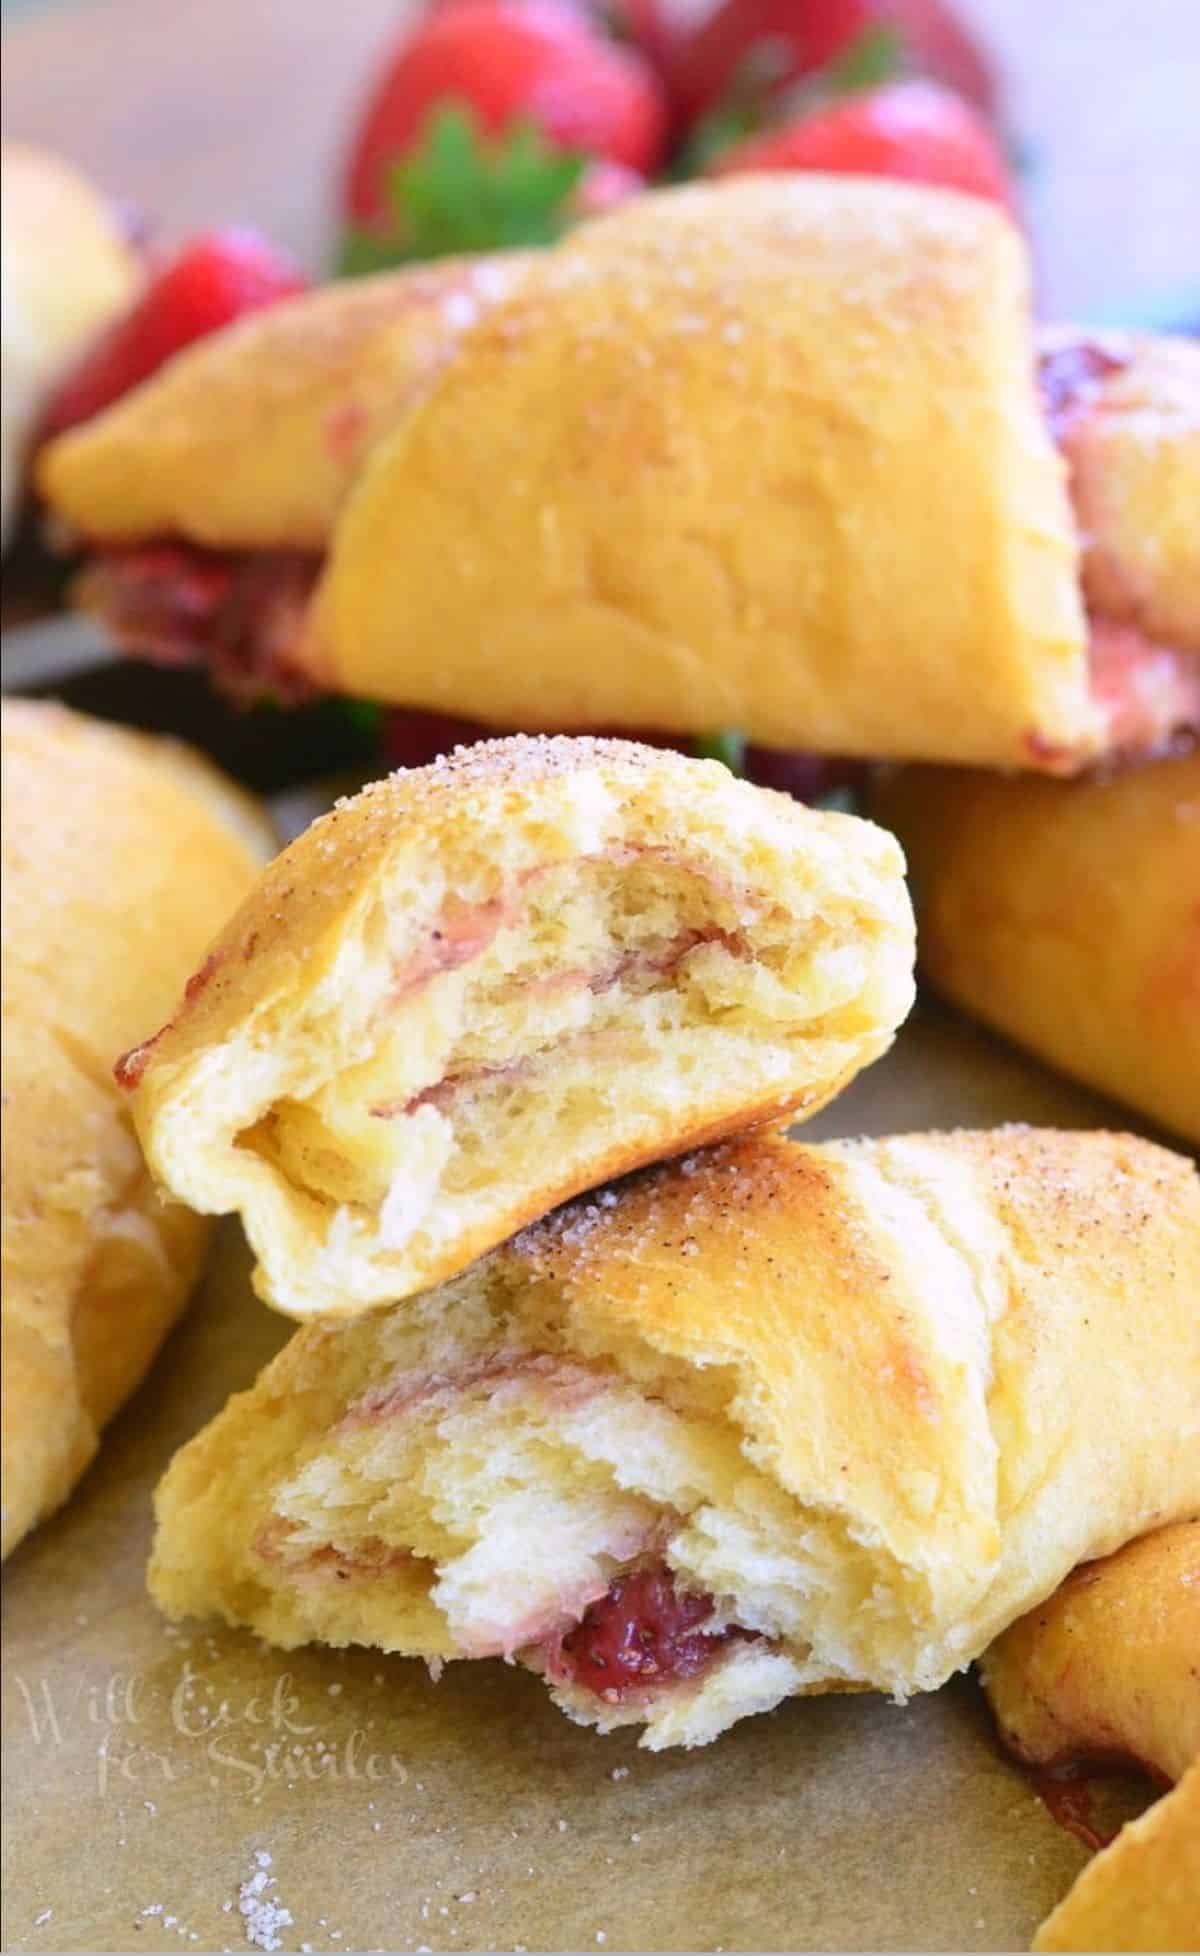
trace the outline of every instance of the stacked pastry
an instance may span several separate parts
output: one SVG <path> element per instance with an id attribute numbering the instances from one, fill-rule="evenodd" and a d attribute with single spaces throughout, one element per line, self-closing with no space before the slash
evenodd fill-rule
<path id="1" fill-rule="evenodd" d="M 168 1189 L 197 1209 L 241 1213 L 267 1300 L 306 1323 L 259 1379 L 180 1453 L 161 1485 L 151 1588 L 169 1614 L 216 1613 L 281 1645 L 368 1643 L 435 1662 L 504 1656 L 540 1673 L 567 1714 L 602 1730 L 638 1723 L 648 1746 L 695 1745 L 798 1692 L 876 1688 L 900 1697 L 939 1686 L 1090 1560 L 1200 1510 L 1200 1180 L 1188 1161 L 1133 1137 L 1010 1129 L 807 1147 L 778 1133 L 886 1047 L 911 998 L 911 925 L 898 850 L 879 830 L 736 781 L 720 766 L 614 742 L 515 739 L 394 777 L 335 809 L 279 858 L 217 939 L 171 1020 L 120 1066 L 149 1161 Z"/>
<path id="2" fill-rule="evenodd" d="M 1024 245 L 1007 217 L 980 201 L 902 184 L 806 175 L 697 186 L 638 199 L 544 254 L 455 262 L 309 295 L 192 349 L 119 406 L 45 451 L 39 477 L 50 504 L 98 553 L 81 590 L 118 639 L 140 654 L 208 658 L 236 689 L 325 687 L 510 728 L 656 728 L 678 737 L 734 726 L 765 747 L 1021 771 L 1022 779 L 923 772 L 894 783 L 878 806 L 910 845 L 922 900 L 924 969 L 946 994 L 1068 1071 L 1200 1141 L 1200 819 L 1195 761 L 1165 762 L 1200 726 L 1200 347 L 1183 340 L 1056 330 L 1034 339 Z M 1055 789 L 1029 777 L 1153 760 L 1158 773 Z"/>
<path id="3" fill-rule="evenodd" d="M 1002 1683 L 1073 1568 L 1115 1555 L 1113 1580 L 1149 1595 L 1140 1540 L 1200 1514 L 1200 1183 L 1188 1161 L 1135 1138 L 1006 1130 L 805 1148 L 774 1130 L 821 1104 L 888 1043 L 911 998 L 901 858 L 871 826 L 800 809 L 702 764 L 617 743 L 515 741 L 382 784 L 331 814 L 284 856 L 215 942 L 172 1020 L 121 1066 L 146 1154 L 165 1187 L 198 1211 L 241 1213 L 267 1301 L 307 1322 L 272 1366 L 176 1459 L 161 1488 L 152 1588 L 169 1612 L 215 1611 L 278 1642 L 366 1642 L 435 1660 L 506 1655 L 540 1672 L 567 1713 L 603 1729 L 636 1721 L 648 1745 L 696 1744 L 793 1693 L 873 1687 L 904 1697 L 983 1657 L 1004 1725 L 1033 1754 Z M 541 256 L 451 265 L 296 301 L 203 346 L 41 459 L 44 493 L 96 550 L 85 598 L 133 651 L 212 659 L 238 682 L 330 687 L 501 725 L 741 730 L 762 745 L 1025 772 L 1025 779 L 921 771 L 892 782 L 879 806 L 911 840 L 934 980 L 1063 1066 L 1200 1136 L 1200 814 L 1193 761 L 1168 756 L 1200 723 L 1196 510 L 1200 354 L 1174 342 L 1053 337 L 1036 354 L 1023 246 L 1003 216 L 967 199 L 895 185 L 808 177 L 648 196 Z M 1097 766 L 1130 768 L 1112 779 L 1036 781 Z"/>

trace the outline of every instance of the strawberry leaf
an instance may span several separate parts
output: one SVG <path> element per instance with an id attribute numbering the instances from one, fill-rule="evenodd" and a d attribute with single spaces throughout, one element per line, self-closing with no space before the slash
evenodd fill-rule
<path id="1" fill-rule="evenodd" d="M 761 110 L 749 103 L 731 102 L 702 115 L 693 126 L 671 172 L 673 178 L 683 181 L 705 174 L 710 164 L 724 152 L 759 132 L 764 125 Z"/>
<path id="2" fill-rule="evenodd" d="M 812 78 L 825 97 L 847 94 L 877 87 L 898 77 L 905 68 L 905 49 L 902 35 L 893 27 L 878 24 L 866 28 L 838 55 Z"/>
<path id="3" fill-rule="evenodd" d="M 554 242 L 573 219 L 572 200 L 589 158 L 553 148 L 535 123 L 522 120 L 498 139 L 489 139 L 480 129 L 470 107 L 448 104 L 432 116 L 422 146 L 390 168 L 386 185 L 391 220 L 386 230 L 372 233 L 352 228 L 343 239 L 337 267 L 342 276 L 354 276 L 407 262 L 489 250 L 544 245 Z"/>
<path id="4" fill-rule="evenodd" d="M 890 26 L 880 24 L 864 29 L 838 56 L 794 86 L 781 91 L 781 44 L 772 36 L 753 44 L 744 55 L 720 104 L 697 121 L 686 142 L 676 174 L 683 179 L 703 174 L 718 156 L 750 136 L 797 119 L 835 98 L 880 86 L 905 71 L 905 50 L 902 36 Z"/>
<path id="5" fill-rule="evenodd" d="M 727 730 L 710 735 L 695 737 L 691 744 L 695 758 L 717 760 L 738 777 L 746 774 L 746 737 L 735 730 Z"/>

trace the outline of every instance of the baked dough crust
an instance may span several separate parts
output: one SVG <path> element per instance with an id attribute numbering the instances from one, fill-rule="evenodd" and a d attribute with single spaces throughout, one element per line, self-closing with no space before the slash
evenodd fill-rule
<path id="1" fill-rule="evenodd" d="M 1106 779 L 1068 784 L 948 770 L 903 770 L 883 779 L 872 811 L 899 835 L 909 860 L 920 923 L 919 952 L 922 969 L 945 996 L 1080 1081 L 1126 1103 L 1200 1145 L 1200 752 Z"/>
<path id="2" fill-rule="evenodd" d="M 736 1719 L 796 1692 L 868 1684 L 902 1695 L 938 1686 L 1085 1560 L 1197 1508 L 1200 1480 L 1195 1421 L 1200 1366 L 1200 1180 L 1192 1163 L 1128 1136 L 1012 1129 L 809 1146 L 754 1136 L 654 1170 L 562 1210 L 437 1291 L 345 1325 L 311 1324 L 174 1461 L 160 1488 L 151 1591 L 169 1615 L 217 1613 L 278 1643 L 365 1643 L 432 1658 L 515 1653 L 536 1664 L 539 1639 L 573 1621 L 631 1559 L 657 1553 L 687 1589 L 711 1594 L 723 1620 L 757 1629 L 698 1682 L 627 1704 L 556 1686 L 570 1715 L 603 1728 L 645 1718 L 648 1745 L 703 1743 Z"/>
<path id="3" fill-rule="evenodd" d="M 486 266 L 487 294 L 470 267 L 453 266 L 294 300 L 184 356 L 138 394 L 44 452 L 38 480 L 51 505 L 91 538 L 130 542 L 172 533 L 219 547 L 330 548 L 298 658 L 318 685 L 518 728 L 667 728 L 683 734 L 733 725 L 767 746 L 1069 769 L 1103 745 L 1106 722 L 1090 691 L 1078 539 L 1065 474 L 1036 398 L 1027 255 L 1016 228 L 983 201 L 922 186 L 809 175 L 756 178 L 654 193 L 579 229 L 551 252 Z"/>
<path id="4" fill-rule="evenodd" d="M 341 503 L 374 442 L 421 393 L 485 310 L 500 303 L 524 273 L 524 253 L 451 260 L 330 285 L 256 313 L 175 356 L 153 379 L 83 426 L 49 444 L 38 457 L 37 486 L 54 509 L 92 541 L 116 543 L 179 536 L 202 545 L 231 549 L 322 550 L 328 543 Z"/>
<path id="5" fill-rule="evenodd" d="M 134 1114 L 151 1165 L 168 1190 L 201 1212 L 240 1210 L 259 1263 L 256 1281 L 266 1300 L 294 1315 L 349 1315 L 440 1281 L 561 1200 L 646 1161 L 747 1126 L 815 1110 L 888 1045 L 912 1001 L 913 926 L 896 845 L 868 823 L 815 811 L 735 779 L 720 765 L 620 742 L 512 738 L 379 782 L 316 823 L 280 857 L 216 942 L 175 1018 L 129 1062 Z"/>
<path id="6" fill-rule="evenodd" d="M 769 746 L 1029 765 L 1034 735 L 1073 751 L 1099 743 L 1088 687 L 1076 537 L 1062 472 L 1033 392 L 1027 263 L 1014 227 L 980 201 L 893 184 L 809 176 L 754 179 L 651 196 L 576 234 L 541 261 L 380 449 L 338 527 L 311 641 L 329 660 L 321 675 L 349 691 L 516 726 L 738 727 Z"/>
<path id="7" fill-rule="evenodd" d="M 3 705 L 3 1406 L 4 1552 L 65 1499 L 96 1450 L 100 1429 L 134 1388 L 186 1297 L 203 1251 L 207 1225 L 177 1206 L 162 1204 L 147 1172 L 110 1067 L 124 1045 L 165 1009 L 213 930 L 252 883 L 271 839 L 250 803 L 188 749 L 85 719 L 53 706 L 8 701 Z"/>
<path id="8" fill-rule="evenodd" d="M 1200 1763 L 1197 1759 L 1172 1792 L 1157 1801 L 1142 1816 L 1124 1826 L 1112 1844 L 1089 1862 L 1068 1894 L 1041 1927 L 1032 1946 L 1036 1951 L 1195 1951 L 1200 1913 Z"/>
<path id="9" fill-rule="evenodd" d="M 1079 1567 L 1053 1596 L 1006 1631 L 981 1662 L 984 1685 L 1006 1743 L 1025 1761 L 1040 1767 L 1128 1759 L 1173 1783 L 1200 1752 L 1200 1520 L 1190 1519 L 1145 1535 L 1108 1559 Z"/>
<path id="10" fill-rule="evenodd" d="M 51 388 L 74 357 L 134 296 L 144 276 L 140 258 L 120 229 L 114 205 L 63 159 L 29 145 L 5 142 L 2 153 L 3 302 L 0 472 L 0 524 L 5 545 L 18 509 L 26 447 Z"/>

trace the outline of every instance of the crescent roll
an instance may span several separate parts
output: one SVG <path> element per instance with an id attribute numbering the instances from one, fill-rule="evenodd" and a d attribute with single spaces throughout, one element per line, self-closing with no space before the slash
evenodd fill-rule
<path id="1" fill-rule="evenodd" d="M 697 1744 L 791 1694 L 868 1685 L 902 1696 L 940 1685 L 1087 1558 L 1196 1508 L 1200 1491 L 1200 1179 L 1191 1163 L 1129 1136 L 1008 1129 L 805 1147 L 780 1137 L 749 1137 L 656 1169 L 563 1209 L 438 1290 L 346 1324 L 312 1323 L 173 1462 L 159 1490 L 150 1588 L 168 1614 L 215 1613 L 280 1645 L 363 1643 L 430 1659 L 511 1656 L 542 1673 L 564 1711 L 601 1729 L 642 1722 L 646 1745 Z"/>
<path id="2" fill-rule="evenodd" d="M 75 357 L 134 297 L 144 275 L 139 255 L 122 232 L 118 213 L 110 202 L 65 160 L 28 145 L 5 142 L 2 149 L 0 249 L 0 289 L 3 311 L 0 327 L 0 544 L 7 546 L 18 511 L 28 444 L 52 388 Z"/>
<path id="3" fill-rule="evenodd" d="M 1101 751 L 1157 749 L 1200 719 L 1200 649 L 1193 514 L 1200 477 L 1200 350 L 1060 334 L 1047 350 L 1039 399 L 1026 248 L 1011 222 L 981 199 L 884 180 L 797 174 L 654 192 L 578 229 L 551 251 L 311 295 L 182 355 L 142 391 L 45 450 L 38 480 L 53 509 L 106 550 L 84 583 L 84 599 L 124 644 L 165 657 L 238 655 L 237 669 L 505 727 L 661 729 L 679 735 L 735 726 L 759 745 L 1073 772 Z"/>
<path id="4" fill-rule="evenodd" d="M 1173 1782 L 1200 1752 L 1200 1519 L 1189 1519 L 1150 1533 L 1107 1559 L 1078 1568 L 1050 1599 L 1007 1630 L 982 1660 L 982 1678 L 1005 1742 L 1027 1763 L 1053 1768 L 1079 1761 L 1129 1760 Z"/>
<path id="5" fill-rule="evenodd" d="M 100 1429 L 137 1384 L 187 1296 L 207 1238 L 202 1220 L 157 1196 L 111 1070 L 114 1058 L 144 1024 L 165 1010 L 213 931 L 250 887 L 271 844 L 266 826 L 232 786 L 187 749 L 41 705 L 6 701 L 2 710 L 3 786 L 3 1412 L 3 1553 L 64 1500 L 96 1451 Z"/>
<path id="6" fill-rule="evenodd" d="M 920 960 L 930 981 L 954 1002 L 1086 1084 L 1125 1102 L 1200 1145 L 1200 751 L 1184 757 L 1087 783 L 1059 783 L 946 770 L 902 770 L 880 785 L 873 812 L 899 835 L 909 858 L 920 920 Z"/>
<path id="7" fill-rule="evenodd" d="M 215 944 L 174 1019 L 121 1066 L 147 1156 L 166 1188 L 200 1212 L 240 1211 L 256 1256 L 261 1294 L 287 1313 L 346 1315 L 438 1282 L 559 1201 L 612 1175 L 718 1135 L 816 1109 L 889 1044 L 912 1001 L 913 924 L 894 841 L 852 817 L 817 813 L 733 778 L 721 765 L 618 742 L 515 739 L 476 746 L 423 770 L 402 771 L 335 809 L 282 854 Z"/>
<path id="8" fill-rule="evenodd" d="M 1200 1927 L 1200 1762 L 1196 1760 L 1175 1788 L 1123 1828 L 1112 1843 L 1088 1863 L 1068 1894 L 1041 1927 L 1032 1945 L 1036 1951 L 1195 1951 Z"/>

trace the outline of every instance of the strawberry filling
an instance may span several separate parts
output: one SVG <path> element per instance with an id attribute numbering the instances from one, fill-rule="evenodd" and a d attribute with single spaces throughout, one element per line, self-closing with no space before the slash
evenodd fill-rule
<path id="1" fill-rule="evenodd" d="M 1128 367 L 1130 355 L 1105 346 L 1094 340 L 1081 339 L 1055 345 L 1042 352 L 1038 360 L 1037 381 L 1044 415 L 1052 437 L 1059 446 L 1077 421 L 1086 411 L 1106 381 Z"/>
<path id="2" fill-rule="evenodd" d="M 681 1591 L 670 1569 L 661 1561 L 616 1577 L 605 1596 L 590 1605 L 578 1623 L 544 1652 L 545 1673 L 553 1682 L 583 1688 L 614 1704 L 634 1691 L 660 1687 L 700 1676 L 730 1643 L 758 1635 L 735 1626 L 705 1629 L 715 1610 L 712 1596 Z"/>
<path id="3" fill-rule="evenodd" d="M 126 653 L 168 666 L 208 663 L 219 688 L 237 703 L 251 704 L 269 695 L 286 703 L 299 703 L 315 690 L 293 662 L 307 607 L 321 568 L 320 557 L 291 551 L 229 552 L 206 550 L 178 541 L 142 547 L 105 550 L 95 557 L 77 583 L 78 603 L 101 621 Z"/>
<path id="4" fill-rule="evenodd" d="M 1090 649 L 1093 693 L 1108 715 L 1108 747 L 1114 755 L 1141 755 L 1158 751 L 1178 739 L 1200 732 L 1200 655 L 1155 644 L 1134 626 L 1095 620 L 1093 626 Z"/>

